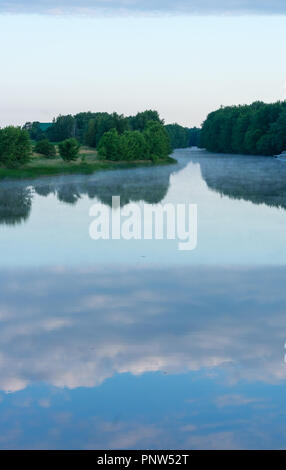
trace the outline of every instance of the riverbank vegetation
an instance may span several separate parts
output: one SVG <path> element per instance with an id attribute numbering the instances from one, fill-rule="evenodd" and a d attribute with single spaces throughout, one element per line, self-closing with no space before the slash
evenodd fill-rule
<path id="1" fill-rule="evenodd" d="M 151 160 L 125 161 L 110 161 L 99 159 L 97 151 L 96 150 L 86 146 L 81 146 L 77 160 L 65 162 L 60 156 L 58 151 L 55 157 L 46 158 L 41 155 L 34 152 L 30 155 L 29 161 L 25 164 L 14 167 L 10 167 L 0 166 L 0 180 L 6 178 L 15 178 L 17 179 L 32 178 L 43 176 L 53 176 L 63 174 L 91 174 L 96 171 L 117 169 L 132 168 L 140 166 L 150 166 L 154 164 Z M 158 160 L 155 165 L 175 164 L 176 160 L 170 157 Z"/>
<path id="2" fill-rule="evenodd" d="M 132 117 L 126 117 L 115 114 L 101 113 L 81 113 L 75 116 L 59 116 L 50 123 L 26 123 L 22 128 L 10 126 L 0 130 L 0 177 L 25 177 L 66 173 L 89 173 L 101 169 L 116 168 L 150 164 L 167 164 L 176 162 L 169 156 L 172 150 L 170 139 L 163 122 L 156 111 L 149 110 Z"/>
<path id="3" fill-rule="evenodd" d="M 201 146 L 212 152 L 221 153 L 230 153 L 260 155 L 272 155 L 281 153 L 286 147 L 286 101 L 270 104 L 266 104 L 262 102 L 255 102 L 250 105 L 223 107 L 209 114 L 202 127 L 201 138 Z"/>
<path id="4" fill-rule="evenodd" d="M 131 131 L 126 130 L 120 135 L 116 129 L 112 129 L 104 134 L 99 142 L 98 153 L 100 158 L 105 160 L 120 161 L 124 160 L 128 161 L 141 160 L 150 160 L 155 163 L 158 159 L 166 159 L 171 152 L 170 140 L 168 134 L 162 125 L 162 124 L 157 121 L 149 121 L 143 131 L 141 132 L 137 130 Z"/>

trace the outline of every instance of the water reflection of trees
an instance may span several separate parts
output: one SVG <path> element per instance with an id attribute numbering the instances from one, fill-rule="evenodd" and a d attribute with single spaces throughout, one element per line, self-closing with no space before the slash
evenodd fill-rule
<path id="1" fill-rule="evenodd" d="M 76 204 L 79 199 L 83 196 L 87 196 L 91 199 L 97 199 L 104 204 L 111 206 L 113 195 L 120 195 L 121 199 L 121 205 L 123 206 L 131 202 L 142 201 L 153 204 L 159 203 L 164 198 L 168 191 L 171 173 L 179 171 L 187 162 L 174 165 L 158 167 L 139 168 L 130 170 L 122 170 L 98 173 L 90 176 L 82 175 L 78 175 L 50 178 L 43 178 L 26 183 L 22 182 L 11 183 L 7 184 L 3 183 L 0 189 L 0 223 L 13 224 L 19 223 L 27 219 L 29 216 L 32 204 L 33 193 L 46 197 L 52 194 L 56 196 L 59 201 L 69 204 Z"/>
<path id="2" fill-rule="evenodd" d="M 12 225 L 23 222 L 28 219 L 30 212 L 32 204 L 32 191 L 31 187 L 0 187 L 0 224 Z"/>
<path id="3" fill-rule="evenodd" d="M 270 157 L 234 156 L 207 154 L 202 152 L 197 159 L 200 165 L 202 176 L 209 188 L 214 190 L 220 194 L 235 199 L 241 199 L 252 202 L 255 204 L 265 204 L 271 207 L 277 207 L 286 209 L 286 164 Z"/>
<path id="4" fill-rule="evenodd" d="M 90 176 L 77 175 L 51 178 L 43 178 L 29 182 L 2 183 L 0 189 L 0 224 L 13 224 L 20 223 L 28 219 L 32 206 L 33 192 L 45 197 L 54 194 L 62 203 L 75 204 L 84 195 L 92 199 L 96 198 L 104 204 L 111 206 L 112 196 L 120 194 L 122 207 L 131 202 L 143 201 L 152 204 L 160 203 L 166 195 L 169 187 L 171 174 L 176 173 L 186 166 L 189 161 L 200 164 L 202 176 L 210 189 L 234 199 L 241 199 L 255 203 L 286 209 L 286 163 L 267 157 L 261 157 L 222 155 L 211 154 L 203 151 L 191 152 L 182 152 L 177 165 L 131 169 L 97 173 Z M 176 158 L 181 153 L 177 150 Z"/>
<path id="5" fill-rule="evenodd" d="M 97 198 L 104 204 L 111 206 L 112 202 L 112 196 L 120 195 L 122 207 L 130 202 L 143 201 L 150 203 L 159 203 L 165 196 L 169 187 L 169 180 L 171 172 L 171 167 L 167 168 L 159 168 L 159 172 L 155 167 L 152 172 L 140 171 L 132 172 L 125 171 L 115 172 L 98 175 L 98 178 L 84 179 L 84 178 L 64 183 L 55 181 L 47 184 L 39 183 L 34 186 L 35 192 L 40 195 L 56 194 L 58 199 L 63 202 L 71 204 L 75 204 L 83 195 L 87 195 L 91 199 Z"/>

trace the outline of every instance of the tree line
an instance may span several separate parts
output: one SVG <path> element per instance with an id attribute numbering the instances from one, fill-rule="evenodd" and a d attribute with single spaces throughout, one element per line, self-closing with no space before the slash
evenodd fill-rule
<path id="1" fill-rule="evenodd" d="M 203 124 L 201 134 L 201 147 L 205 148 L 210 151 L 220 153 L 230 153 L 260 155 L 272 155 L 281 153 L 286 147 L 286 101 L 267 104 L 259 101 L 248 105 L 241 105 L 237 106 L 223 107 L 209 114 Z"/>
<path id="2" fill-rule="evenodd" d="M 28 122 L 21 128 L 10 126 L 0 130 L 0 164 L 9 167 L 15 167 L 27 163 L 33 151 L 42 155 L 47 158 L 55 158 L 57 154 L 57 145 L 59 155 L 66 161 L 71 161 L 78 158 L 81 144 L 97 149 L 99 158 L 116 161 L 123 160 L 152 160 L 165 159 L 174 148 L 182 148 L 199 144 L 200 136 L 200 129 L 195 128 L 189 129 L 177 124 L 165 125 L 157 111 L 148 110 L 138 113 L 134 116 L 126 116 L 115 113 L 97 112 L 82 112 L 75 115 L 60 115 L 53 119 L 52 123 Z"/>
<path id="3" fill-rule="evenodd" d="M 120 135 L 127 131 L 136 131 L 143 132 L 149 121 L 154 121 L 164 125 L 164 121 L 160 119 L 158 112 L 153 110 L 147 110 L 136 114 L 135 116 L 126 116 L 115 113 L 99 112 L 95 113 L 89 112 L 82 112 L 75 115 L 61 115 L 54 119 L 51 125 L 44 131 L 40 122 L 29 122 L 24 125 L 24 129 L 28 131 L 32 140 L 40 141 L 46 138 L 52 142 L 59 142 L 72 137 L 76 138 L 82 145 L 86 145 L 93 148 L 97 148 L 101 139 L 104 134 L 114 128 Z M 191 129 L 175 124 L 170 124 L 164 126 L 169 136 L 172 149 L 199 145 L 199 139 L 200 129 L 195 127 Z"/>
<path id="4" fill-rule="evenodd" d="M 27 122 L 22 128 L 28 131 L 32 140 L 38 141 L 47 138 L 52 142 L 60 142 L 69 138 L 76 138 L 81 144 L 96 148 L 99 144 L 101 138 L 104 134 L 112 129 L 116 129 L 120 135 L 125 131 L 133 131 L 137 130 L 141 132 L 145 129 L 148 121 L 156 121 L 163 125 L 163 121 L 161 120 L 157 111 L 152 110 L 148 110 L 132 116 L 125 117 L 116 113 L 98 112 L 82 112 L 75 115 L 60 115 L 52 120 L 54 121 L 44 131 L 40 122 Z"/>
<path id="5" fill-rule="evenodd" d="M 59 144 L 60 153 L 63 154 L 62 148 L 63 144 L 75 140 L 80 144 L 89 146 L 98 150 L 98 155 L 101 159 L 117 161 L 128 160 L 153 160 L 165 158 L 170 154 L 171 150 L 170 138 L 157 111 L 149 110 L 127 117 L 113 113 L 79 113 L 74 116 L 70 115 L 63 116 L 61 115 L 54 119 L 50 126 L 43 130 L 41 123 L 34 122 L 25 124 L 23 129 L 28 131 L 31 138 L 37 141 L 35 149 L 41 152 L 45 151 L 46 156 L 55 154 L 51 145 L 51 141 Z"/>
<path id="6" fill-rule="evenodd" d="M 170 138 L 172 149 L 192 147 L 193 146 L 200 146 L 200 129 L 195 127 L 191 128 L 184 127 L 176 123 L 174 124 L 169 124 L 164 126 Z"/>

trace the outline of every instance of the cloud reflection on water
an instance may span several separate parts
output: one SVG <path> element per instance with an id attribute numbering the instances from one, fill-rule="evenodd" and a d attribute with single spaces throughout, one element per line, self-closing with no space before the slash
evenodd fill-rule
<path id="1" fill-rule="evenodd" d="M 35 381 L 45 381 L 55 386 L 72 388 L 96 386 L 115 374 L 128 372 L 136 375 L 152 371 L 160 371 L 170 374 L 203 369 L 207 372 L 221 367 L 227 372 L 228 382 L 235 383 L 241 379 L 255 381 L 278 382 L 286 378 L 286 367 L 283 360 L 286 325 L 285 312 L 286 294 L 283 289 L 286 273 L 285 268 L 245 269 L 185 268 L 168 270 L 103 268 L 91 270 L 58 272 L 53 270 L 9 272 L 1 273 L 0 334 L 1 345 L 0 358 L 0 388 L 5 391 L 16 391 Z"/>
<path id="2" fill-rule="evenodd" d="M 248 448 L 281 447 L 285 438 L 283 411 L 285 392 L 286 366 L 284 362 L 284 345 L 286 330 L 285 303 L 285 268 L 205 268 L 133 269 L 117 268 L 68 270 L 64 268 L 36 270 L 4 271 L 0 273 L 1 296 L 0 311 L 0 387 L 2 391 L 0 406 L 0 448 Z"/>

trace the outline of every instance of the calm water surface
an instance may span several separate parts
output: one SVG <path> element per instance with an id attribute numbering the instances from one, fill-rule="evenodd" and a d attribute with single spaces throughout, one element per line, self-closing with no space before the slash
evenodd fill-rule
<path id="1" fill-rule="evenodd" d="M 269 158 L 213 155 L 200 150 L 176 150 L 177 165 L 97 173 L 91 176 L 72 176 L 0 183 L 0 240 L 1 244 L 0 291 L 0 448 L 155 448 L 229 449 L 240 448 L 286 448 L 286 365 L 284 361 L 286 334 L 286 252 L 285 248 L 286 208 L 286 163 Z M 117 240 L 93 241 L 89 238 L 89 210 L 92 204 L 100 202 L 110 207 L 112 195 L 120 195 L 122 207 L 134 202 L 153 204 L 168 202 L 198 204 L 198 245 L 195 251 L 179 252 L 176 240 L 132 241 Z"/>

